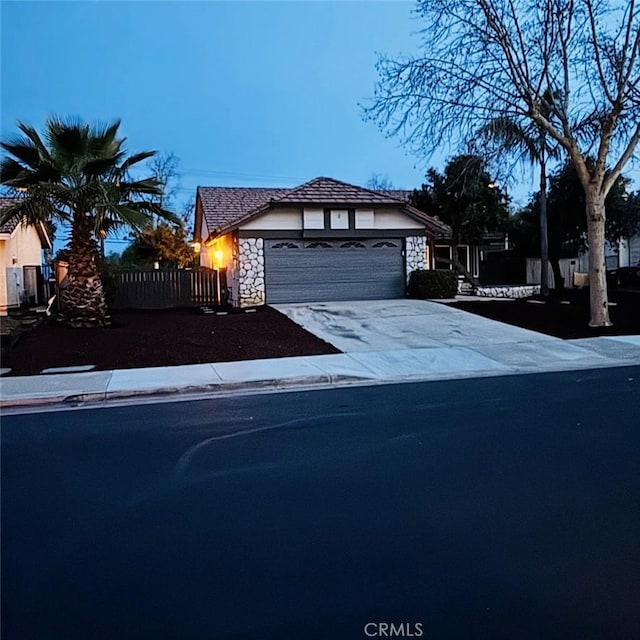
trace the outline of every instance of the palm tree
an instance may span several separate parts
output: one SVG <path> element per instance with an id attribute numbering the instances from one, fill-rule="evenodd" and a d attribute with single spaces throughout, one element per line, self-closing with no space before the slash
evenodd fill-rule
<path id="1" fill-rule="evenodd" d="M 0 145 L 9 155 L 0 161 L 0 183 L 8 187 L 18 195 L 16 203 L 2 209 L 0 224 L 14 218 L 29 223 L 59 221 L 71 225 L 71 239 L 69 251 L 68 285 L 62 292 L 59 306 L 62 320 L 73 327 L 100 326 L 110 323 L 98 267 L 99 257 L 97 239 L 112 229 L 125 225 L 140 230 L 154 214 L 178 223 L 178 217 L 151 200 L 163 191 L 155 178 L 135 179 L 130 176 L 130 168 L 155 154 L 154 150 L 127 155 L 124 149 L 125 138 L 119 136 L 120 120 L 104 125 L 91 125 L 76 119 L 63 120 L 53 116 L 47 120 L 42 138 L 33 127 L 19 122 L 18 127 L 21 133 Z"/>
<path id="2" fill-rule="evenodd" d="M 541 268 L 541 295 L 548 296 L 548 272 L 549 260 L 547 222 L 547 159 L 558 156 L 558 148 L 548 144 L 547 136 L 544 130 L 534 124 L 524 125 L 510 117 L 500 117 L 491 121 L 479 131 L 479 137 L 484 140 L 491 140 L 502 150 L 509 154 L 515 155 L 533 165 L 537 164 L 540 168 L 539 209 Z M 563 287 L 563 280 L 556 260 L 557 269 L 553 267 L 555 288 Z"/>

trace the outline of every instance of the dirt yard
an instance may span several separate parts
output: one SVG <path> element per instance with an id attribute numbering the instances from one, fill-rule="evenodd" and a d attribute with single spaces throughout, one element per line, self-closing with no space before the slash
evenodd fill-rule
<path id="1" fill-rule="evenodd" d="M 36 375 L 46 368 L 76 365 L 95 365 L 95 370 L 102 370 L 177 365 L 307 355 L 338 353 L 337 349 L 309 333 L 278 312 L 268 307 L 249 313 L 231 313 L 227 315 L 205 315 L 194 310 L 142 311 L 117 312 L 113 314 L 113 324 L 110 328 L 72 329 L 61 326 L 52 321 L 45 322 L 24 333 L 16 344 L 3 357 L 2 366 L 12 368 L 10 375 Z"/>
<path id="2" fill-rule="evenodd" d="M 567 290 L 557 295 L 553 294 L 545 303 L 539 297 L 529 300 L 481 301 L 465 301 L 461 296 L 451 306 L 506 323 L 565 339 L 570 339 L 614 335 L 640 335 L 640 290 L 616 290 L 609 292 L 610 316 L 613 323 L 613 327 L 597 329 L 589 327 L 589 290 Z"/>

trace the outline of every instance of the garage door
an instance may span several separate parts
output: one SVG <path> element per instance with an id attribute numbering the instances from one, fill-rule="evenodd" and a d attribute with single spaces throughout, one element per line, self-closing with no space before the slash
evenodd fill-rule
<path id="1" fill-rule="evenodd" d="M 390 299 L 405 296 L 405 283 L 402 239 L 356 240 L 332 240 L 265 240 L 265 279 L 267 303 L 334 301 L 343 300 Z"/>

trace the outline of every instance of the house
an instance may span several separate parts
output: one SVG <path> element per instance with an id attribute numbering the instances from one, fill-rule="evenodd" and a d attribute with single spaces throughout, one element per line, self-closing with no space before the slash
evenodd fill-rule
<path id="1" fill-rule="evenodd" d="M 460 244 L 457 248 L 458 260 L 473 277 L 479 278 L 483 275 L 483 263 L 489 255 L 495 252 L 503 251 L 508 248 L 505 232 L 486 232 L 480 244 Z M 432 268 L 441 269 L 452 269 L 453 249 L 451 242 L 451 231 L 447 225 L 443 225 L 443 229 L 436 234 L 434 241 Z M 382 192 L 402 201 L 409 203 L 413 190 L 390 189 Z"/>
<path id="2" fill-rule="evenodd" d="M 374 191 L 325 177 L 320 177 L 293 188 L 198 187 L 194 236 L 200 244 L 200 265 L 218 270 L 229 293 L 229 300 L 236 308 L 277 303 L 398 298 L 405 296 L 407 279 L 411 271 L 431 267 L 435 237 L 449 229 L 444 224 L 390 194 Z"/>
<path id="3" fill-rule="evenodd" d="M 51 250 L 52 244 L 44 224 L 29 225 L 16 221 L 9 221 L 0 226 L 0 315 L 6 315 L 8 308 L 16 307 L 23 303 L 43 303 L 42 278 L 43 250 Z M 16 198 L 0 197 L 0 209 L 15 202 Z"/>

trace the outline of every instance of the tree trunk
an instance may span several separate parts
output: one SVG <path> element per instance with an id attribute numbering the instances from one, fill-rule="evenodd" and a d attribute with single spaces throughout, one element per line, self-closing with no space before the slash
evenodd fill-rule
<path id="1" fill-rule="evenodd" d="M 541 146 L 542 151 L 540 161 L 540 211 L 541 269 L 541 277 L 540 294 L 547 297 L 549 293 L 548 280 L 549 257 L 548 248 L 547 215 L 547 194 L 546 163 L 544 155 L 544 146 Z M 542 145 L 545 144 L 544 132 L 542 135 Z M 556 280 L 554 271 L 554 283 L 557 287 Z"/>
<path id="2" fill-rule="evenodd" d="M 81 327 L 104 326 L 110 324 L 101 280 L 97 266 L 98 247 L 92 236 L 91 225 L 86 215 L 76 213 L 73 218 L 67 278 L 67 287 L 61 292 L 61 318 L 63 322 L 73 327 Z"/>
<path id="3" fill-rule="evenodd" d="M 586 192 L 586 208 L 589 251 L 589 276 L 590 298 L 590 310 L 591 318 L 588 326 L 595 327 L 606 327 L 612 325 L 609 317 L 606 272 L 605 251 L 605 197 L 595 185 L 590 185 Z"/>

